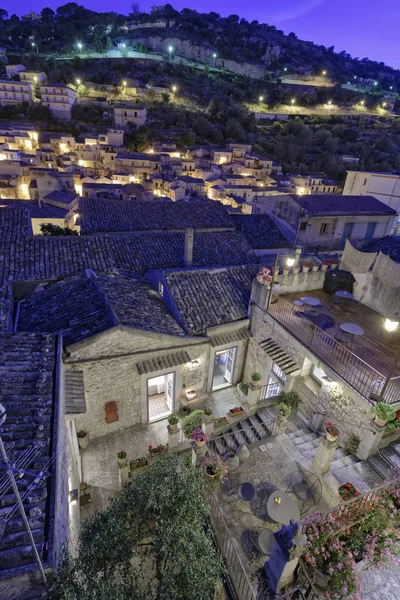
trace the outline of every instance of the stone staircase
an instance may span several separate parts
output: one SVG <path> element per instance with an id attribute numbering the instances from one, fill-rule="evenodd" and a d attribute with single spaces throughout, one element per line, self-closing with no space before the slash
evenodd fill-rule
<path id="1" fill-rule="evenodd" d="M 381 449 L 378 453 L 370 457 L 368 462 L 370 463 L 372 467 L 381 478 L 385 479 L 389 476 L 391 468 L 396 467 L 400 469 L 400 442 L 398 439 L 385 448 Z"/>
<path id="2" fill-rule="evenodd" d="M 344 448 L 338 447 L 334 455 L 330 470 L 340 484 L 350 482 L 361 492 L 367 491 L 382 481 L 382 479 L 368 461 L 362 461 L 356 457 L 351 456 Z M 310 462 L 312 461 L 318 448 L 320 436 L 314 433 L 303 424 L 300 425 L 289 420 L 288 428 L 286 433 L 292 443 L 303 458 Z"/>
<path id="3" fill-rule="evenodd" d="M 247 415 L 242 419 L 233 424 L 227 426 L 220 432 L 217 431 L 207 444 L 208 452 L 209 457 L 217 454 L 222 456 L 226 454 L 230 448 L 235 448 L 241 445 L 253 443 L 273 435 L 276 425 L 276 414 L 266 407 L 258 410 L 254 415 Z"/>

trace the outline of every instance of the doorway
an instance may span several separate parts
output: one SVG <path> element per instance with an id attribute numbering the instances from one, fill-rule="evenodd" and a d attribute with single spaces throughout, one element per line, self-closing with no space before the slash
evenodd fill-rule
<path id="1" fill-rule="evenodd" d="M 149 417 L 149 422 L 153 422 L 168 417 L 173 412 L 174 408 L 175 373 L 169 373 L 157 377 L 151 378 L 147 380 L 148 411 Z"/>
<path id="2" fill-rule="evenodd" d="M 349 223 L 346 223 L 343 230 L 341 241 L 341 248 L 345 248 L 345 243 L 347 239 L 350 240 L 353 231 L 354 225 L 353 221 Z"/>
<path id="3" fill-rule="evenodd" d="M 236 355 L 237 347 L 233 347 L 224 350 L 215 352 L 214 368 L 213 373 L 212 390 L 220 389 L 232 385 L 234 373 Z"/>

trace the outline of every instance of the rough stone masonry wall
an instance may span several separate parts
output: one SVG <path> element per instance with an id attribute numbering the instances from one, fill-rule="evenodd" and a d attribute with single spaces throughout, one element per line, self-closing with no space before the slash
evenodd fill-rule
<path id="1" fill-rule="evenodd" d="M 145 417 L 142 413 L 142 378 L 137 371 L 136 363 L 158 357 L 171 351 L 187 350 L 191 359 L 199 359 L 199 364 L 191 368 L 178 367 L 185 376 L 185 384 L 198 390 L 202 389 L 207 366 L 207 344 L 198 345 L 195 339 L 181 338 L 166 336 L 113 330 L 79 346 L 75 345 L 74 350 L 70 350 L 72 357 L 75 350 L 80 358 L 69 363 L 67 368 L 83 370 L 87 412 L 76 416 L 76 428 L 86 430 L 92 439 L 142 423 Z M 105 417 L 105 404 L 114 400 L 117 404 L 119 421 L 107 424 Z M 135 353 L 129 356 L 122 356 L 129 353 Z M 145 377 L 152 377 L 151 373 Z"/>

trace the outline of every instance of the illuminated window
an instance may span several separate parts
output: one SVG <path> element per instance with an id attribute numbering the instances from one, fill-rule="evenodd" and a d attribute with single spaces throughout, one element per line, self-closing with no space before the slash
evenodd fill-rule
<path id="1" fill-rule="evenodd" d="M 160 295 L 163 296 L 164 287 L 162 283 L 160 281 L 158 285 L 158 290 Z"/>

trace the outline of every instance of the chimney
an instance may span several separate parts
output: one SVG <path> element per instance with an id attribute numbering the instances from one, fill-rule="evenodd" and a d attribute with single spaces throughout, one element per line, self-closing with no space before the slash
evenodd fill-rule
<path id="1" fill-rule="evenodd" d="M 185 237 L 184 260 L 184 267 L 188 267 L 192 266 L 193 260 L 193 254 L 194 232 L 194 228 L 189 228 L 185 230 Z"/>

